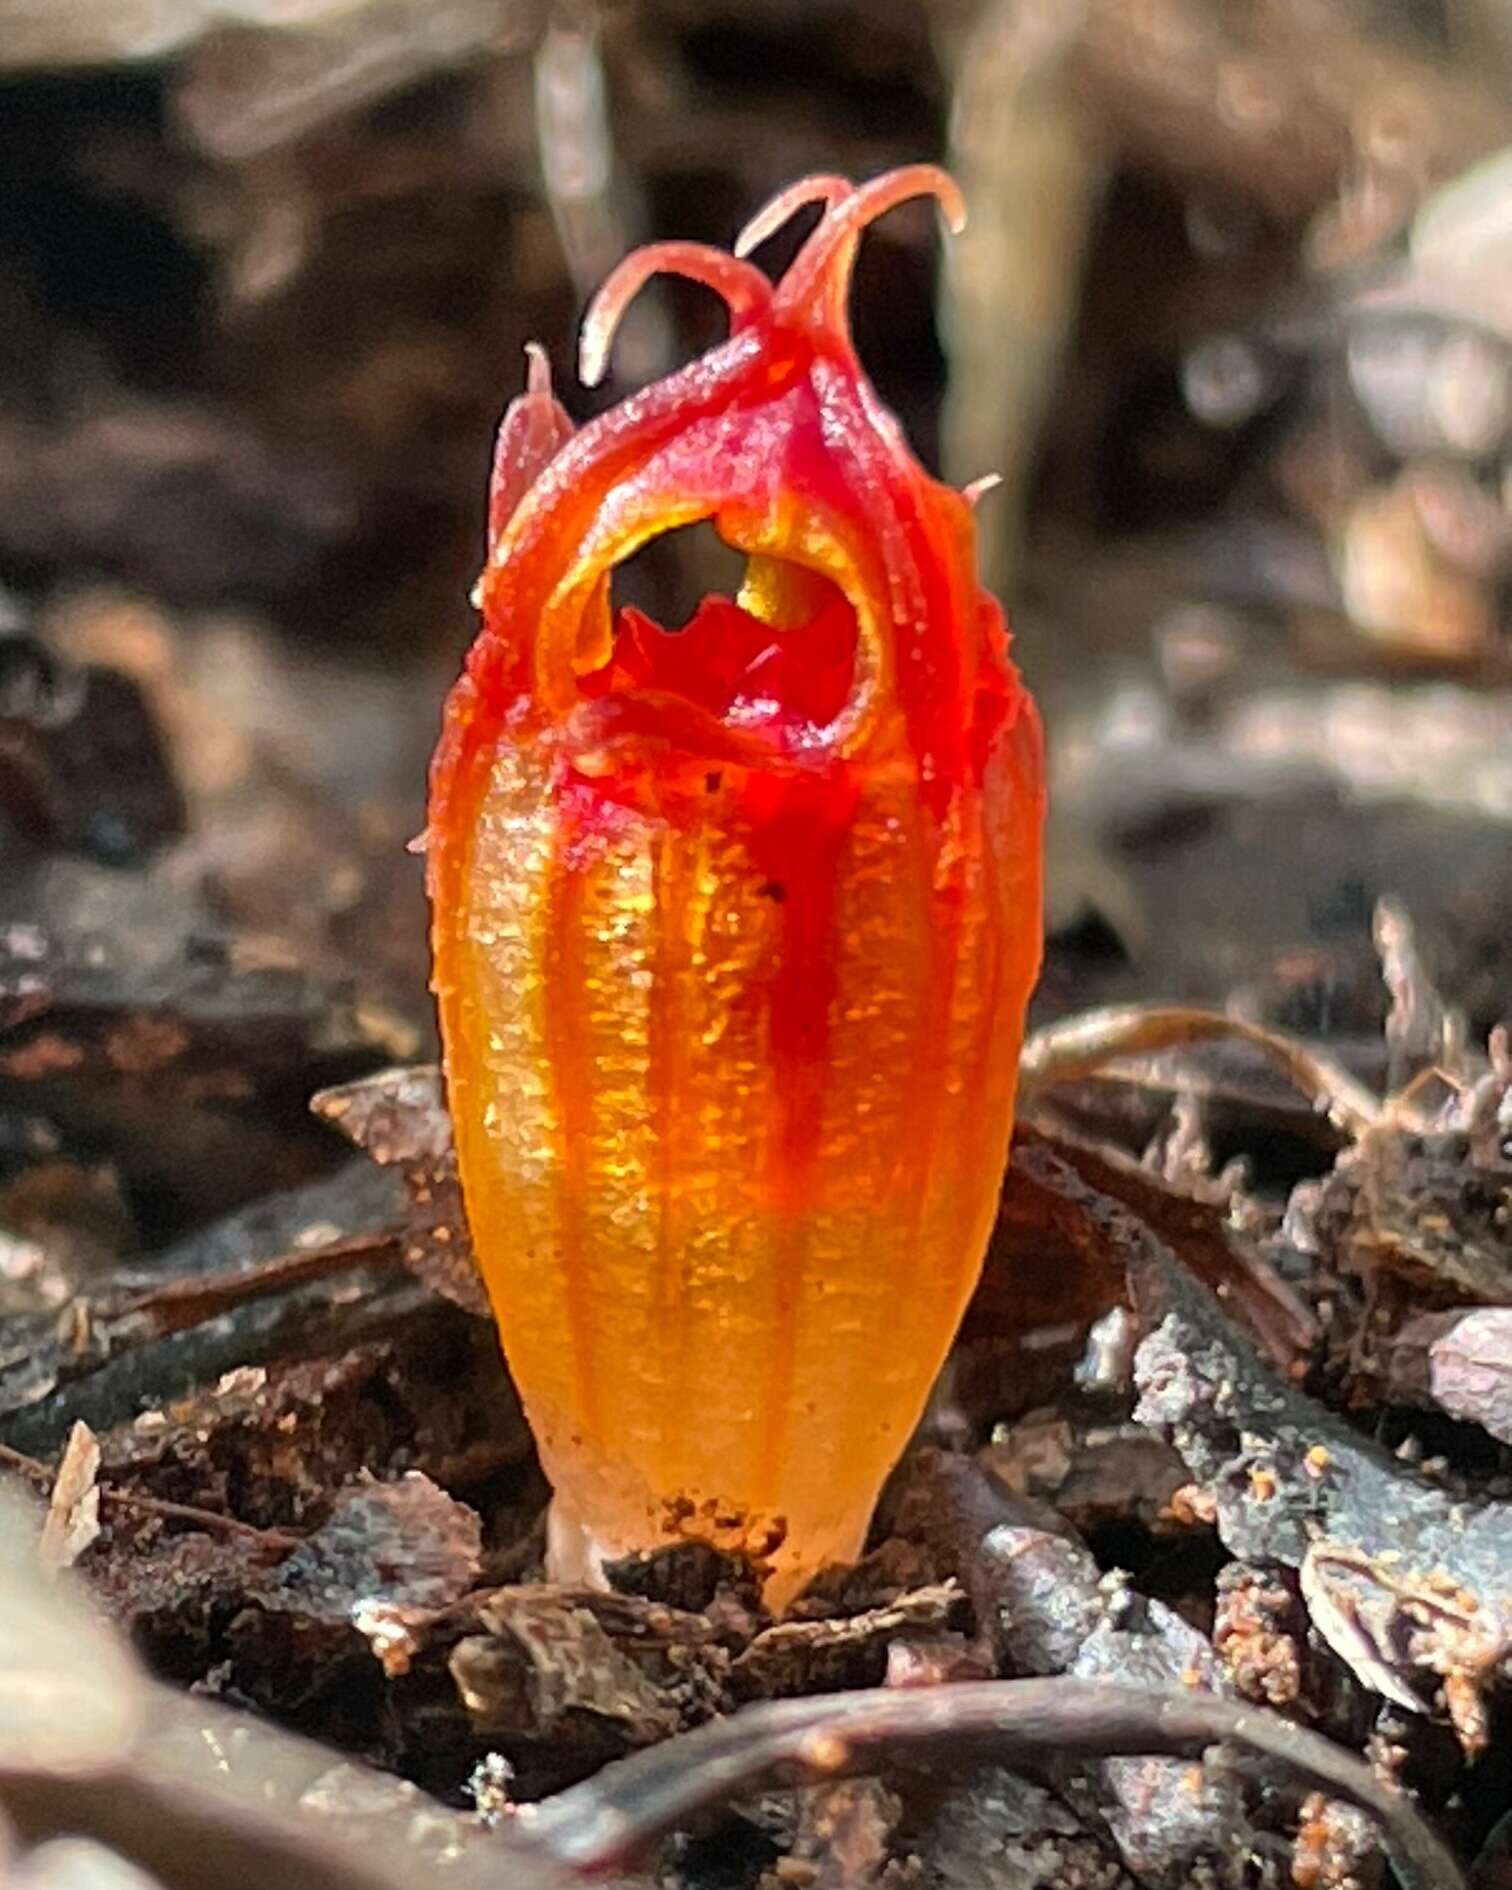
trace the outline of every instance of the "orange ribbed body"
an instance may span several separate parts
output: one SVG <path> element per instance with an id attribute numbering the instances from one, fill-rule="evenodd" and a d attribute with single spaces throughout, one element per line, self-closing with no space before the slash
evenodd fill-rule
<path id="1" fill-rule="evenodd" d="M 735 319 L 728 344 L 572 437 L 539 376 L 505 421 L 491 510 L 496 536 L 481 589 L 485 625 L 451 701 L 433 772 L 429 841 L 435 965 L 450 1101 L 470 1224 L 509 1358 L 555 1491 L 550 1548 L 558 1576 L 592 1576 L 600 1559 L 691 1533 L 766 1553 L 779 1601 L 823 1562 L 857 1553 L 880 1485 L 916 1422 L 978 1272 L 1005 1160 L 1024 1010 L 1038 963 L 1041 790 L 1037 722 L 1008 659 L 999 615 L 975 584 L 969 507 L 919 469 L 857 368 L 843 325 L 843 286 L 861 224 L 893 195 L 936 177 L 906 174 L 858 193 L 830 179 L 799 189 L 830 199 L 828 214 L 776 295 L 747 264 L 675 244 L 631 258 L 588 321 L 593 352 L 649 265 L 676 266 L 725 290 Z M 653 532 L 705 517 L 751 560 L 739 600 L 709 599 L 678 636 L 607 605 L 608 571 Z"/>

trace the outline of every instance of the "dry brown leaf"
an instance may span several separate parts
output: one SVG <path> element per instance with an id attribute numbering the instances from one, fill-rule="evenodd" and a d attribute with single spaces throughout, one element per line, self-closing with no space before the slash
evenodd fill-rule
<path id="1" fill-rule="evenodd" d="M 97 1479 L 100 1462 L 99 1442 L 87 1424 L 76 1420 L 61 1458 L 38 1545 L 38 1559 L 50 1573 L 72 1566 L 100 1534 L 99 1512 L 100 1494 Z"/>

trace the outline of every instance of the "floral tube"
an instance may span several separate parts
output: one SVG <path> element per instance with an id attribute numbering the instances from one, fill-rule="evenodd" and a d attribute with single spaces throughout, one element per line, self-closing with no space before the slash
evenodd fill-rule
<path id="1" fill-rule="evenodd" d="M 925 474 L 860 369 L 846 327 L 849 275 L 863 226 L 903 197 L 932 192 L 960 216 L 950 179 L 920 166 L 857 187 L 823 176 L 794 186 L 754 219 L 736 249 L 750 250 L 805 202 L 822 201 L 823 217 L 778 286 L 738 256 L 679 242 L 638 250 L 611 276 L 584 322 L 583 379 L 598 379 L 622 308 L 653 272 L 679 272 L 718 289 L 731 310 L 728 341 L 575 433 L 553 398 L 540 354 L 500 433 L 478 636 L 449 702 L 432 772 L 428 843 L 434 961 L 449 1093 L 469 1222 L 508 1358 L 554 1488 L 549 1558 L 558 1579 L 594 1579 L 604 1559 L 692 1535 L 756 1554 L 780 1603 L 822 1564 L 857 1554 L 882 1481 L 908 1441 L 978 1274 L 1006 1158 L 1024 1013 L 1039 961 L 1042 776 L 1038 718 L 1013 666 L 998 606 L 978 588 L 969 502 Z M 676 634 L 609 599 L 612 569 L 655 535 L 704 519 L 748 561 L 737 597 L 709 596 Z"/>

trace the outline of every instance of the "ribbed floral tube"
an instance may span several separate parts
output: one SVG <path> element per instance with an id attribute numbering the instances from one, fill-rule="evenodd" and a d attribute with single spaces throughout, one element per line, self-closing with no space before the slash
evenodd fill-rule
<path id="1" fill-rule="evenodd" d="M 584 321 L 584 378 L 599 377 L 624 303 L 658 269 L 689 275 L 724 294 L 732 323 L 726 343 L 572 434 L 538 357 L 500 432 L 479 635 L 448 703 L 432 773 L 428 842 L 434 961 L 449 1096 L 472 1237 L 554 1495 L 549 1540 L 554 1575 L 591 1581 L 605 1559 L 691 1535 L 750 1552 L 769 1565 L 769 1598 L 780 1604 L 822 1564 L 858 1553 L 879 1488 L 917 1421 L 978 1274 L 1005 1162 L 1025 1008 L 1039 962 L 1042 775 L 1037 716 L 1013 668 L 998 606 L 978 588 L 970 505 L 925 474 L 859 368 L 845 323 L 850 267 L 865 223 L 905 196 L 931 192 L 960 212 L 948 177 L 920 166 L 854 188 L 832 177 L 793 186 L 747 229 L 749 247 L 805 201 L 825 210 L 780 285 L 725 252 L 677 243 L 637 251 L 612 276 Z M 676 634 L 610 602 L 612 569 L 655 535 L 704 519 L 748 561 L 737 597 L 709 596 Z"/>

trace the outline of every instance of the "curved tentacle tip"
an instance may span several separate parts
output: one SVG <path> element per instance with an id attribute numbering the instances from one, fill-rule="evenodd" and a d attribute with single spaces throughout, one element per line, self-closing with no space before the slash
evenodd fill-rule
<path id="1" fill-rule="evenodd" d="M 843 293 L 859 236 L 870 224 L 900 204 L 919 195 L 937 199 L 951 234 L 959 234 L 966 225 L 965 199 L 954 178 L 939 165 L 920 163 L 896 168 L 834 198 L 783 279 L 778 292 L 779 305 L 788 309 L 817 306 L 821 282 L 829 281 L 831 315 Z M 805 199 L 793 195 L 804 186 L 796 186 L 768 208 L 789 212 Z M 764 211 L 754 221 L 759 228 L 765 216 Z"/>
<path id="2" fill-rule="evenodd" d="M 845 274 L 856 238 L 873 221 L 904 200 L 924 194 L 937 198 L 951 234 L 959 234 L 966 224 L 966 204 L 956 181 L 938 165 L 918 163 L 886 172 L 858 187 L 836 173 L 815 173 L 795 181 L 764 204 L 738 232 L 731 253 L 697 242 L 674 240 L 649 244 L 627 255 L 600 286 L 584 314 L 579 343 L 579 380 L 590 389 L 604 380 L 616 332 L 632 300 L 655 274 L 676 274 L 715 290 L 728 304 L 732 332 L 774 304 L 774 288 L 763 273 L 747 260 L 752 251 L 782 228 L 798 210 L 819 202 L 824 212 L 776 292 L 776 301 L 790 309 L 812 299 L 818 284 L 838 263 Z M 542 350 L 528 343 L 528 392 L 550 392 L 550 373 Z"/>
<path id="3" fill-rule="evenodd" d="M 592 309 L 585 318 L 579 344 L 578 378 L 582 387 L 590 389 L 598 387 L 606 376 L 612 341 L 612 326 L 606 334 L 606 324 L 602 316 Z"/>
<path id="4" fill-rule="evenodd" d="M 744 224 L 735 237 L 732 249 L 736 258 L 744 258 L 781 229 L 797 211 L 817 202 L 823 204 L 827 211 L 852 193 L 853 187 L 847 179 L 837 174 L 814 173 L 797 180 L 773 196 Z"/>
<path id="5" fill-rule="evenodd" d="M 525 391 L 528 395 L 551 397 L 553 393 L 553 384 L 549 359 L 543 346 L 534 340 L 525 343 L 524 348 L 527 363 Z"/>
<path id="6" fill-rule="evenodd" d="M 942 171 L 941 176 L 948 188 L 938 196 L 948 233 L 955 238 L 963 234 L 969 222 L 969 213 L 965 198 L 954 178 Z"/>
<path id="7" fill-rule="evenodd" d="M 772 291 L 767 278 L 753 265 L 722 250 L 701 243 L 674 240 L 649 244 L 625 257 L 596 292 L 583 319 L 579 351 L 579 379 L 585 387 L 596 387 L 604 379 L 616 330 L 632 300 L 651 278 L 659 274 L 674 274 L 707 286 L 725 299 L 733 330 L 770 304 Z"/>
<path id="8" fill-rule="evenodd" d="M 942 167 L 928 162 L 902 166 L 866 181 L 840 207 L 832 222 L 842 226 L 839 235 L 854 235 L 903 202 L 919 196 L 932 196 L 937 200 L 950 234 L 960 234 L 968 218 L 965 198 L 954 177 Z"/>

